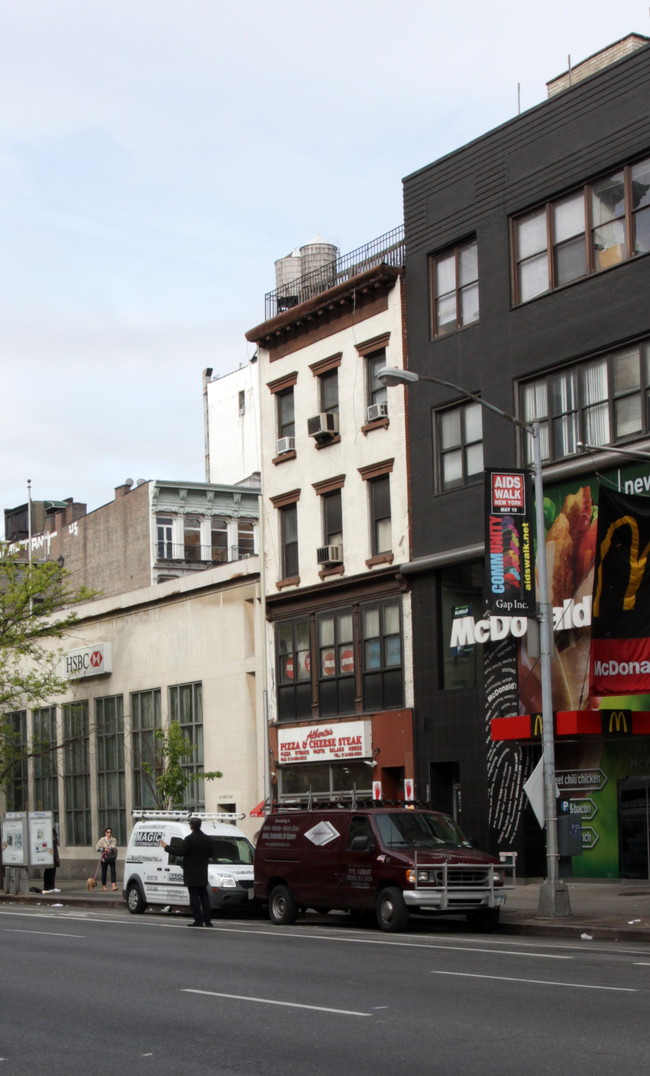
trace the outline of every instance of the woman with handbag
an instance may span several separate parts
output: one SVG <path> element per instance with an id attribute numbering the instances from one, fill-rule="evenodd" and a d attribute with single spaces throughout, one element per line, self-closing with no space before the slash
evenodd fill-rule
<path id="1" fill-rule="evenodd" d="M 117 891 L 116 876 L 117 842 L 113 836 L 111 828 L 107 826 L 104 836 L 99 839 L 96 846 L 96 851 L 100 852 L 101 873 L 103 890 L 106 891 L 107 871 L 110 866 L 112 891 Z"/>

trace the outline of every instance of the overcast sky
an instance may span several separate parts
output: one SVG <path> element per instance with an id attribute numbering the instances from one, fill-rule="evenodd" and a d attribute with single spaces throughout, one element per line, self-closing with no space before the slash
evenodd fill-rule
<path id="1" fill-rule="evenodd" d="M 274 261 L 320 233 L 346 253 L 402 223 L 402 177 L 515 115 L 519 82 L 522 111 L 543 101 L 549 78 L 630 32 L 650 35 L 648 0 L 546 0 L 534 6 L 518 0 L 331 0 L 327 3 L 188 0 L 0 0 L 0 362 L 1 366 L 0 511 L 26 502 L 29 477 L 34 499 L 75 497 L 91 510 L 113 499 L 113 489 L 127 478 L 204 480 L 202 370 L 230 373 L 253 355 L 243 333 L 264 319 L 264 293 L 274 287 Z"/>

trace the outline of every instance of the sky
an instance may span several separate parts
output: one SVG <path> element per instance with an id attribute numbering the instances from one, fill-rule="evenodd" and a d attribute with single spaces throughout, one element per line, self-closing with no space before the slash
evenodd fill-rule
<path id="1" fill-rule="evenodd" d="M 28 478 L 34 500 L 75 498 L 92 510 L 110 501 L 126 478 L 204 481 L 202 371 L 226 374 L 247 363 L 255 352 L 243 334 L 264 320 L 264 294 L 275 287 L 274 262 L 320 234 L 346 254 L 402 223 L 402 178 L 517 114 L 544 101 L 548 80 L 631 31 L 650 36 L 649 0 L 547 0 L 533 7 L 518 0 L 331 0 L 325 5 L 285 0 L 277 5 L 247 0 L 0 0 L 0 511 L 0 535 L 6 509 L 26 503 Z"/>

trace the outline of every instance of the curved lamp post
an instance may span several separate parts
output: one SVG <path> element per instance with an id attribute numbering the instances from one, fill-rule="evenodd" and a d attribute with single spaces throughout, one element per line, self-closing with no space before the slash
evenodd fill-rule
<path id="1" fill-rule="evenodd" d="M 450 388 L 530 434 L 533 440 L 533 464 L 536 511 L 535 523 L 537 546 L 541 681 L 542 695 L 542 731 L 547 877 L 540 889 L 538 914 L 547 918 L 569 916 L 571 912 L 568 889 L 559 879 L 559 860 L 557 814 L 557 790 L 556 781 L 550 657 L 551 651 L 552 610 L 549 601 L 545 546 L 546 539 L 543 508 L 543 482 L 539 422 L 526 423 L 476 394 L 443 379 L 393 367 L 382 367 L 376 375 L 387 388 L 424 381 Z"/>

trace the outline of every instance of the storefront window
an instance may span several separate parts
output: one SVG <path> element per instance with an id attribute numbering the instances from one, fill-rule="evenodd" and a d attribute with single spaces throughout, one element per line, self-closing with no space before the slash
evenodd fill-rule
<path id="1" fill-rule="evenodd" d="M 449 567 L 441 571 L 440 586 L 442 672 L 442 690 L 476 688 L 482 685 L 482 647 L 474 645 L 450 646 L 453 620 L 468 616 L 479 620 L 483 612 L 482 563 Z"/>

